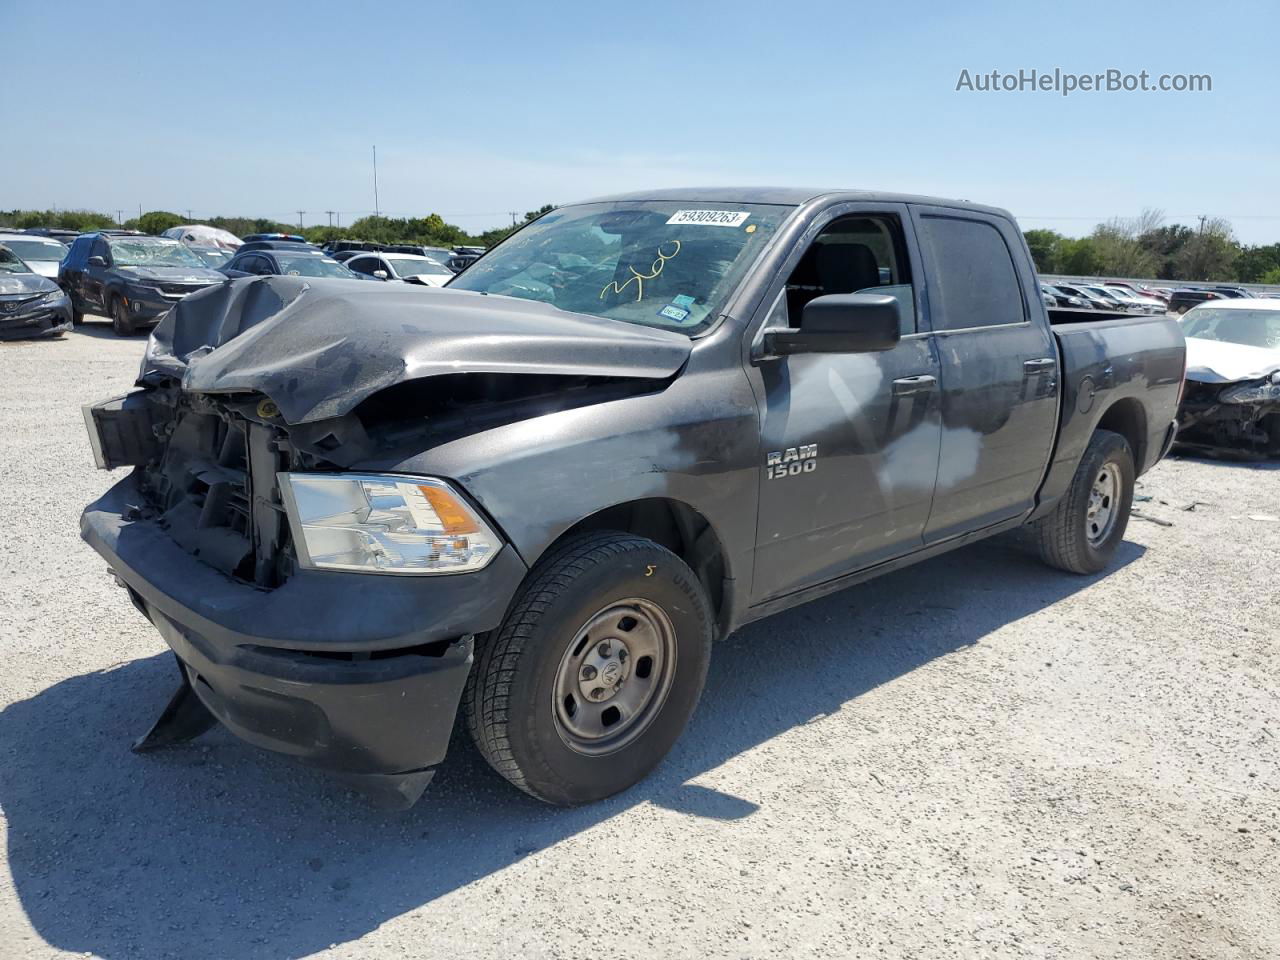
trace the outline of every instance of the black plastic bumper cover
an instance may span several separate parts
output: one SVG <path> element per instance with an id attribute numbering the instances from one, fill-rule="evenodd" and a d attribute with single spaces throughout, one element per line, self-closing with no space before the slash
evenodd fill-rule
<path id="1" fill-rule="evenodd" d="M 133 519 L 140 497 L 132 474 L 83 511 L 81 536 L 105 558 L 178 657 L 197 696 L 226 727 L 247 742 L 327 768 L 372 779 L 403 776 L 427 770 L 443 759 L 472 655 L 471 635 L 496 628 L 527 569 L 512 549 L 504 548 L 484 570 L 472 574 L 415 577 L 300 571 L 271 592 L 232 580 L 185 552 L 154 522 Z M 437 643 L 429 652 L 408 650 Z"/>

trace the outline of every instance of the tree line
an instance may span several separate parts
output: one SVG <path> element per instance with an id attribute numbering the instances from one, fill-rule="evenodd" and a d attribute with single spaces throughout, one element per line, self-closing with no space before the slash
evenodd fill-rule
<path id="1" fill-rule="evenodd" d="M 511 226 L 496 228 L 474 235 L 433 213 L 421 218 L 362 217 L 343 227 L 315 226 L 302 228 L 273 219 L 219 216 L 209 218 L 187 219 L 173 212 L 160 210 L 150 211 L 120 223 L 105 214 L 84 210 L 0 210 L 0 228 L 22 229 L 35 228 L 56 228 L 88 232 L 100 229 L 121 227 L 156 236 L 173 227 L 196 223 L 227 230 L 240 237 L 258 233 L 300 234 L 312 243 L 323 244 L 333 240 L 352 239 L 389 243 L 398 242 L 445 247 L 462 244 L 492 246 L 526 223 L 553 209 L 550 204 L 525 214 L 523 221 Z"/>
<path id="2" fill-rule="evenodd" d="M 1049 229 L 1025 230 L 1026 241 L 1040 273 L 1151 278 L 1173 281 L 1223 281 L 1280 284 L 1280 244 L 1247 245 L 1237 242 L 1229 222 L 1220 218 L 1206 218 L 1196 226 L 1166 223 L 1161 210 L 1146 210 L 1135 218 L 1114 218 L 1096 227 L 1088 236 L 1073 238 Z M 152 235 L 189 222 L 208 224 L 242 236 L 257 233 L 299 233 L 317 245 L 340 239 L 414 243 L 435 246 L 466 244 L 492 246 L 526 223 L 555 208 L 549 204 L 525 213 L 523 222 L 474 235 L 434 214 L 419 218 L 361 217 L 345 227 L 314 226 L 301 229 L 273 219 L 222 216 L 190 221 L 170 211 L 149 211 L 120 225 Z M 118 226 L 105 214 L 82 210 L 0 210 L 0 227 L 18 228 L 47 227 L 87 231 Z"/>
<path id="3" fill-rule="evenodd" d="M 1172 281 L 1231 281 L 1249 283 L 1280 284 L 1280 242 L 1267 245 L 1247 245 L 1237 242 L 1229 222 L 1220 218 L 1205 218 L 1196 226 L 1166 223 L 1163 212 L 1149 209 L 1132 218 L 1114 218 L 1096 227 L 1089 235 L 1075 239 L 1047 229 L 1034 229 L 1023 232 L 1040 273 L 1085 276 L 1109 276 L 1162 279 Z"/>

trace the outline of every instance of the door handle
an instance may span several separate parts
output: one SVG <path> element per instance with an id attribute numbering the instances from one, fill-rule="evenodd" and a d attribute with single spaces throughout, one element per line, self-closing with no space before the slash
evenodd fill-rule
<path id="1" fill-rule="evenodd" d="M 1042 372 L 1056 367 L 1056 360 L 1053 358 L 1037 358 L 1024 361 L 1023 366 L 1024 370 L 1029 374 Z"/>
<path id="2" fill-rule="evenodd" d="M 892 396 L 908 396 L 920 393 L 932 391 L 937 382 L 936 377 L 929 375 L 923 375 L 896 379 L 892 383 Z"/>

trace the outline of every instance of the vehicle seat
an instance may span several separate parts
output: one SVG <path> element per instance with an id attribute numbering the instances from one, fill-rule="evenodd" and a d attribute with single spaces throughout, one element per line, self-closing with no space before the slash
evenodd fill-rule
<path id="1" fill-rule="evenodd" d="M 803 307 L 810 300 L 818 296 L 849 293 L 881 285 L 878 261 L 869 247 L 860 243 L 836 243 L 816 242 L 806 252 L 797 265 L 788 281 L 788 312 L 790 325 L 798 328 Z"/>

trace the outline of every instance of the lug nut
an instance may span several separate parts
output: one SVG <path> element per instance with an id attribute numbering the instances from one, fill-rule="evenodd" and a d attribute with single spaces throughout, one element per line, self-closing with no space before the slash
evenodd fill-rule
<path id="1" fill-rule="evenodd" d="M 582 669 L 581 674 L 582 680 L 591 680 L 595 679 L 598 673 L 597 669 L 593 665 L 587 664 Z"/>
<path id="2" fill-rule="evenodd" d="M 592 690 L 590 696 L 592 700 L 598 700 L 604 697 L 606 692 L 603 688 L 597 687 Z"/>
<path id="3" fill-rule="evenodd" d="M 611 652 L 609 643 L 606 641 L 599 644 L 597 650 L 598 654 L 603 657 L 609 657 Z"/>

